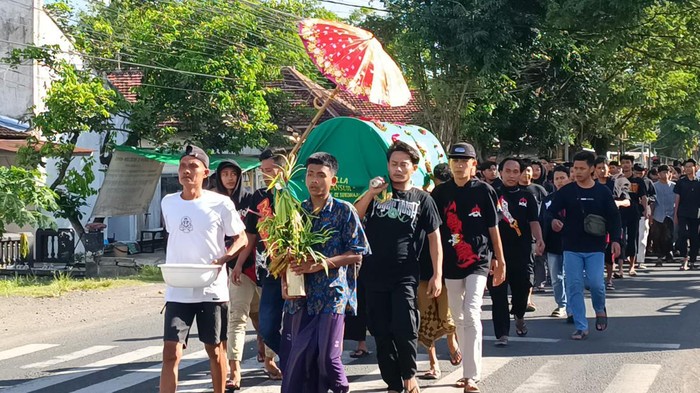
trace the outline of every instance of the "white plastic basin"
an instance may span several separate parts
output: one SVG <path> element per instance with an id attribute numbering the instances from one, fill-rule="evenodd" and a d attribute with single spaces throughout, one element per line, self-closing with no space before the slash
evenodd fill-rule
<path id="1" fill-rule="evenodd" d="M 164 280 L 169 286 L 181 288 L 196 288 L 207 287 L 215 281 L 222 265 L 187 264 L 161 264 L 157 266 L 161 269 Z"/>

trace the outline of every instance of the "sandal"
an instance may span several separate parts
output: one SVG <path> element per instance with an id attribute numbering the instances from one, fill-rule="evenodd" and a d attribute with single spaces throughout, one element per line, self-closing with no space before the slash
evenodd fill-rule
<path id="1" fill-rule="evenodd" d="M 607 311 L 608 310 L 604 309 L 605 315 L 596 315 L 596 330 L 600 331 L 604 331 L 607 329 L 608 325 Z"/>
<path id="2" fill-rule="evenodd" d="M 439 369 L 431 369 L 419 377 L 419 379 L 428 380 L 436 380 L 440 379 L 441 375 L 441 370 Z"/>
<path id="3" fill-rule="evenodd" d="M 229 379 L 226 382 L 225 388 L 227 392 L 231 392 L 235 391 L 240 390 L 240 382 L 239 384 L 235 384 L 234 381 Z"/>
<path id="4" fill-rule="evenodd" d="M 273 371 L 265 370 L 265 374 L 267 375 L 270 380 L 275 381 L 281 381 L 283 376 L 282 375 L 281 371 Z"/>
<path id="5" fill-rule="evenodd" d="M 480 390 L 476 383 L 473 379 L 470 378 L 466 380 L 463 392 L 475 393 L 473 392 L 480 392 Z"/>
<path id="6" fill-rule="evenodd" d="M 617 273 L 613 273 L 613 277 L 616 279 L 622 279 L 625 277 L 621 274 Z"/>
<path id="7" fill-rule="evenodd" d="M 456 351 L 450 354 L 450 362 L 453 366 L 457 366 L 461 364 L 462 362 L 462 354 L 459 348 Z"/>
<path id="8" fill-rule="evenodd" d="M 528 330 L 524 320 L 524 318 L 516 318 L 516 334 L 521 337 L 525 336 L 528 334 Z"/>
<path id="9" fill-rule="evenodd" d="M 571 335 L 571 339 L 574 340 L 585 340 L 588 336 L 589 332 L 586 330 L 577 330 Z"/>
<path id="10" fill-rule="evenodd" d="M 468 378 L 459 378 L 455 383 L 455 387 L 460 388 L 466 388 L 466 383 L 467 385 Z"/>
<path id="11" fill-rule="evenodd" d="M 637 276 L 637 275 L 636 271 L 631 271 L 627 274 L 630 276 Z"/>
<path id="12" fill-rule="evenodd" d="M 370 352 L 366 350 L 362 349 L 359 349 L 350 354 L 349 357 L 354 359 L 363 358 L 370 355 Z"/>

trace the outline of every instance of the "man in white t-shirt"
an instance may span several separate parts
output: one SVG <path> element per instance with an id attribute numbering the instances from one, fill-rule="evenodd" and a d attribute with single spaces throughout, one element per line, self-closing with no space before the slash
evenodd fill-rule
<path id="1" fill-rule="evenodd" d="M 161 203 L 165 227 L 169 235 L 166 253 L 166 264 L 216 264 L 224 266 L 247 244 L 247 236 L 240 236 L 245 228 L 233 202 L 228 197 L 203 189 L 202 185 L 209 172 L 209 158 L 201 148 L 189 145 L 181 158 L 178 171 L 179 181 L 183 188 L 182 192 L 166 195 Z M 160 382 L 160 393 L 175 393 L 177 389 L 179 363 L 193 323 L 196 317 L 199 339 L 203 342 L 210 361 L 212 380 L 215 393 L 224 393 L 227 371 L 226 351 L 228 304 L 229 299 L 227 270 L 223 268 L 214 282 L 206 288 L 176 288 L 168 286 L 165 295 L 166 305 L 165 310 L 163 364 Z M 225 245 L 225 236 L 234 237 L 234 243 L 227 249 Z"/>

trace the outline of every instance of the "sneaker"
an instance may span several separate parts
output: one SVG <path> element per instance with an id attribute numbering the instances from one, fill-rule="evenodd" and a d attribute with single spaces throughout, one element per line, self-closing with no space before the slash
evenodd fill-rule
<path id="1" fill-rule="evenodd" d="M 565 316 L 565 308 L 561 307 L 558 307 L 554 309 L 550 316 L 553 317 L 560 318 Z"/>
<path id="2" fill-rule="evenodd" d="M 537 309 L 534 303 L 528 303 L 526 310 L 526 312 L 535 312 Z"/>
<path id="3" fill-rule="evenodd" d="M 499 347 L 503 347 L 507 346 L 509 341 L 509 337 L 507 336 L 502 336 L 495 341 L 495 346 Z"/>
<path id="4" fill-rule="evenodd" d="M 605 290 L 611 291 L 615 290 L 614 284 L 613 284 L 612 280 L 611 280 L 607 282 L 605 288 L 607 289 Z"/>
<path id="5" fill-rule="evenodd" d="M 566 319 L 566 323 L 569 324 L 574 324 L 574 320 L 573 315 L 568 315 Z"/>

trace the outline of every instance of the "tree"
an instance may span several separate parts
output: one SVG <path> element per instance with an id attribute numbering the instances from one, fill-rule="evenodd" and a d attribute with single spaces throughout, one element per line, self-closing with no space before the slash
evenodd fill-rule
<path id="1" fill-rule="evenodd" d="M 162 146 L 176 139 L 193 141 L 210 150 L 236 152 L 246 146 L 257 147 L 264 146 L 278 138 L 277 130 L 289 113 L 277 104 L 287 97 L 273 83 L 279 80 L 281 66 L 294 66 L 313 77 L 319 77 L 296 33 L 297 29 L 294 15 L 335 17 L 312 1 L 300 0 L 267 1 L 263 4 L 223 0 L 149 1 L 117 0 L 105 5 L 95 1 L 90 11 L 78 14 L 79 22 L 70 28 L 79 49 L 87 54 L 86 59 L 96 70 L 107 72 L 124 67 L 140 69 L 143 73 L 143 81 L 138 90 L 139 100 L 128 109 L 132 133 L 129 143 L 136 144 L 142 137 Z"/>
<path id="2" fill-rule="evenodd" d="M 49 68 L 55 78 L 48 89 L 44 100 L 45 110 L 39 113 L 34 113 L 34 108 L 28 108 L 28 119 L 34 129 L 38 132 L 38 136 L 29 136 L 26 148 L 22 148 L 18 154 L 18 164 L 29 171 L 55 163 L 56 176 L 48 187 L 56 197 L 57 209 L 53 209 L 58 217 L 68 219 L 75 230 L 80 236 L 84 231 L 81 221 L 82 215 L 81 208 L 86 205 L 86 199 L 98 192 L 90 187 L 95 178 L 92 167 L 94 159 L 85 157 L 79 165 L 71 165 L 74 161 L 74 150 L 80 136 L 84 133 L 92 132 L 104 135 L 107 140 L 109 135 L 114 129 L 111 118 L 120 112 L 120 104 L 117 95 L 103 80 L 87 70 L 80 70 L 66 60 L 61 58 L 59 48 L 55 47 L 29 47 L 23 50 L 15 49 L 7 60 L 12 64 L 17 65 L 26 61 L 37 61 L 41 65 Z"/>
<path id="3" fill-rule="evenodd" d="M 58 207 L 56 201 L 57 195 L 41 182 L 38 170 L 27 170 L 16 166 L 8 167 L 0 166 L 0 239 L 6 232 L 7 224 L 15 224 L 19 226 L 31 225 L 36 227 L 47 228 L 55 225 L 52 220 L 46 213 L 56 211 Z"/>

